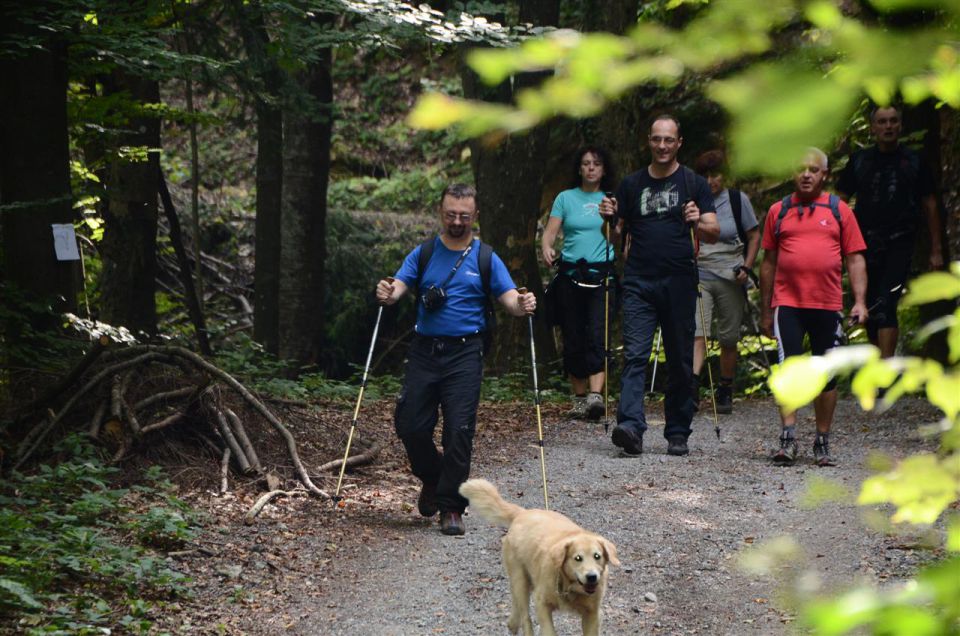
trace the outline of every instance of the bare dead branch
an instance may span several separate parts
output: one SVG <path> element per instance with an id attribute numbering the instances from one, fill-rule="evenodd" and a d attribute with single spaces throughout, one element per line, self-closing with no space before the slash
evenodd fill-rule
<path id="1" fill-rule="evenodd" d="M 374 462 L 381 451 L 384 447 L 383 443 L 378 443 L 361 453 L 350 457 L 346 460 L 346 467 L 349 468 L 366 465 Z M 331 470 L 338 470 L 343 463 L 343 459 L 338 459 L 326 463 L 317 468 L 318 472 L 325 472 Z"/>
<path id="2" fill-rule="evenodd" d="M 290 491 L 278 490 L 273 490 L 261 496 L 250 509 L 245 516 L 244 520 L 245 524 L 250 525 L 254 523 L 257 516 L 267 504 L 273 499 L 279 496 L 284 496 L 289 497 L 307 493 L 301 489 L 295 489 Z"/>
<path id="3" fill-rule="evenodd" d="M 167 427 L 179 421 L 185 417 L 185 413 L 181 412 L 176 412 L 154 423 L 145 426 L 141 429 L 140 434 L 141 437 L 147 434 Z"/>
<path id="4" fill-rule="evenodd" d="M 137 348 L 158 354 L 171 355 L 182 357 L 216 377 L 220 379 L 236 391 L 262 415 L 280 434 L 284 439 L 291 459 L 294 463 L 299 479 L 310 492 L 322 497 L 329 499 L 330 494 L 317 487 L 310 478 L 299 456 L 295 439 L 289 431 L 263 403 L 251 394 L 249 390 L 229 374 L 212 364 L 193 352 L 181 347 L 154 345 L 142 345 Z"/>
<path id="5" fill-rule="evenodd" d="M 230 447 L 224 449 L 223 456 L 222 456 L 220 469 L 221 479 L 220 493 L 223 494 L 227 492 L 229 488 L 228 483 L 229 465 L 231 454 Z"/>
<path id="6" fill-rule="evenodd" d="M 254 448 L 240 419 L 230 408 L 224 408 L 224 413 L 228 419 L 234 434 L 237 440 L 240 444 L 253 470 L 259 473 L 263 472 L 262 466 Z"/>
<path id="7" fill-rule="evenodd" d="M 165 392 L 157 393 L 141 400 L 133 405 L 135 410 L 140 411 L 156 403 L 188 396 L 203 389 L 195 386 L 189 386 Z"/>
<path id="8" fill-rule="evenodd" d="M 18 458 L 12 469 L 17 471 L 35 451 L 50 432 L 70 410 L 78 400 L 105 378 L 120 371 L 148 361 L 163 359 L 164 355 L 158 352 L 151 351 L 108 367 L 102 370 L 92 378 L 68 400 L 57 415 L 45 423 L 41 424 L 42 428 L 29 444 L 21 444 L 18 450 Z"/>
<path id="9" fill-rule="evenodd" d="M 251 469 L 250 462 L 241 449 L 238 442 L 231 429 L 224 415 L 218 408 L 211 404 L 207 406 L 215 415 L 218 424 L 218 428 L 227 447 L 236 458 L 242 472 L 249 473 Z"/>

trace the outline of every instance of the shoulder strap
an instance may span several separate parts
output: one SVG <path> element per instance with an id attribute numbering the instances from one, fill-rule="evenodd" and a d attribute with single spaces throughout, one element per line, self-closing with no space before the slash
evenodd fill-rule
<path id="1" fill-rule="evenodd" d="M 842 233 L 843 229 L 839 207 L 840 198 L 834 194 L 829 194 L 829 206 L 832 214 L 839 229 L 841 238 L 842 241 Z"/>
<path id="2" fill-rule="evenodd" d="M 746 235 L 743 227 L 742 212 L 742 203 L 740 190 L 734 189 L 728 189 L 728 193 L 729 197 L 732 214 L 735 224 L 738 236 L 743 244 L 746 245 Z"/>
<path id="3" fill-rule="evenodd" d="M 493 249 L 490 245 L 480 241 L 479 245 L 478 260 L 479 271 L 483 288 L 485 295 L 488 299 L 491 294 L 491 274 Z"/>
<path id="4" fill-rule="evenodd" d="M 834 194 L 830 194 L 828 199 L 829 203 L 826 206 L 821 203 L 813 203 L 813 206 L 828 207 L 837 224 L 842 236 L 842 222 L 839 207 L 840 200 L 838 196 Z M 788 195 L 781 201 L 781 208 L 778 214 L 775 227 L 775 236 L 779 237 L 780 231 L 780 227 L 783 219 L 791 207 L 803 207 L 801 206 L 791 206 L 792 195 Z"/>
<path id="5" fill-rule="evenodd" d="M 422 277 L 433 254 L 435 245 L 436 237 L 432 237 L 422 243 L 421 242 L 418 261 L 416 286 L 419 290 Z"/>
<path id="6" fill-rule="evenodd" d="M 683 172 L 684 181 L 686 190 L 687 200 L 692 200 L 696 201 L 695 197 L 696 193 L 696 175 L 693 170 L 684 165 L 679 166 Z M 680 204 L 685 204 L 685 201 Z"/>
<path id="7" fill-rule="evenodd" d="M 792 195 L 787 195 L 781 202 L 781 207 L 778 214 L 775 225 L 774 232 L 775 237 L 779 237 L 782 221 L 788 212 L 791 206 Z"/>

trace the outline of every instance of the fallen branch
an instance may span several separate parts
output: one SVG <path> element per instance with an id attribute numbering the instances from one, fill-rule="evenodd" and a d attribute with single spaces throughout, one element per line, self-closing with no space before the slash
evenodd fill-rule
<path id="1" fill-rule="evenodd" d="M 110 366 L 98 373 L 73 395 L 55 416 L 49 419 L 47 423 L 42 425 L 40 432 L 33 438 L 29 445 L 20 445 L 17 462 L 13 465 L 13 470 L 18 470 L 37 449 L 44 439 L 56 425 L 70 410 L 77 401 L 91 389 L 101 382 L 104 378 L 123 370 L 147 361 L 161 359 L 166 357 L 157 352 L 149 352 Z"/>
<path id="2" fill-rule="evenodd" d="M 208 406 L 213 412 L 217 421 L 219 430 L 226 446 L 236 457 L 239 466 L 242 472 L 246 474 L 250 472 L 251 468 L 249 461 L 241 449 L 238 442 L 231 429 L 223 413 L 212 404 Z"/>
<path id="3" fill-rule="evenodd" d="M 185 417 L 185 413 L 181 412 L 177 412 L 172 414 L 161 420 L 143 427 L 140 431 L 140 435 L 141 437 L 147 434 L 167 427 L 177 422 Z"/>
<path id="4" fill-rule="evenodd" d="M 153 345 L 142 345 L 137 348 L 159 354 L 179 356 L 219 378 L 236 391 L 262 415 L 280 434 L 284 438 L 290 457 L 293 462 L 300 480 L 309 491 L 317 495 L 329 499 L 331 495 L 316 486 L 310 478 L 299 456 L 295 439 L 289 431 L 263 403 L 252 395 L 250 391 L 228 373 L 220 369 L 193 352 L 181 347 Z"/>
<path id="5" fill-rule="evenodd" d="M 230 408 L 224 408 L 224 413 L 228 419 L 234 434 L 251 466 L 254 471 L 258 473 L 263 473 L 262 466 L 251 441 L 248 436 L 244 427 L 238 416 Z"/>
<path id="6" fill-rule="evenodd" d="M 220 493 L 223 494 L 227 492 L 229 488 L 228 483 L 229 466 L 231 451 L 229 447 L 224 449 L 221 461 L 221 480 Z"/>
<path id="7" fill-rule="evenodd" d="M 90 349 L 73 369 L 56 384 L 47 390 L 38 398 L 23 408 L 25 412 L 29 412 L 46 405 L 60 394 L 64 392 L 81 377 L 84 372 L 93 364 L 110 343 L 110 338 L 102 334 L 93 344 Z"/>
<path id="8" fill-rule="evenodd" d="M 300 489 L 295 489 L 290 491 L 278 490 L 273 490 L 261 496 L 250 509 L 245 516 L 244 520 L 245 524 L 249 525 L 253 524 L 256 518 L 268 502 L 279 496 L 285 496 L 289 497 L 305 493 L 307 491 Z"/>
<path id="9" fill-rule="evenodd" d="M 366 465 L 372 463 L 377 457 L 384 447 L 383 443 L 377 443 L 362 453 L 349 457 L 346 462 L 346 468 L 351 468 Z M 318 472 L 326 472 L 324 471 L 339 469 L 343 463 L 343 459 L 338 459 L 326 463 L 317 468 Z"/>
<path id="10" fill-rule="evenodd" d="M 135 410 L 140 411 L 149 406 L 157 402 L 176 399 L 187 396 L 198 391 L 198 387 L 192 386 L 188 386 L 178 389 L 154 394 L 140 401 L 133 405 Z"/>

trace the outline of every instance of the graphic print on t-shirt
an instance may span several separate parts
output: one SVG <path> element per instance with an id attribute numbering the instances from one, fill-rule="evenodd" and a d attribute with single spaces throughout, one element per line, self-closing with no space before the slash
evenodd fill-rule
<path id="1" fill-rule="evenodd" d="M 641 217 L 655 216 L 658 218 L 662 218 L 670 213 L 671 209 L 675 208 L 679 203 L 679 191 L 674 183 L 668 183 L 661 189 L 655 190 L 649 187 L 644 187 L 641 193 L 639 211 Z"/>
<path id="2" fill-rule="evenodd" d="M 595 216 L 599 216 L 599 204 L 594 202 L 587 202 L 582 205 L 581 212 L 581 216 L 588 217 Z"/>
<path id="3" fill-rule="evenodd" d="M 870 204 L 877 206 L 884 204 L 888 205 L 893 203 L 897 193 L 898 185 L 898 176 L 897 165 L 890 163 L 873 173 L 872 180 L 869 191 L 872 195 Z"/>

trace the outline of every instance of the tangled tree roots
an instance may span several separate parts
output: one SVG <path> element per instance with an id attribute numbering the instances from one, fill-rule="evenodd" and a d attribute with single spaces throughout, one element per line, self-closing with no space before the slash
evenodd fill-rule
<path id="1" fill-rule="evenodd" d="M 107 342 L 97 343 L 70 374 L 29 407 L 32 414 L 46 412 L 23 438 L 12 457 L 12 468 L 17 471 L 41 451 L 53 432 L 80 426 L 79 403 L 94 414 L 84 425 L 90 437 L 114 448 L 112 462 L 121 462 L 133 449 L 149 444 L 158 433 L 179 424 L 194 423 L 194 429 L 220 460 L 221 490 L 227 490 L 227 479 L 231 465 L 239 474 L 264 477 L 270 490 L 247 514 L 249 523 L 269 500 L 281 494 L 308 493 L 328 499 L 332 496 L 314 484 L 300 458 L 294 436 L 273 412 L 245 386 L 229 374 L 190 350 L 176 346 L 138 345 L 106 350 Z M 265 471 L 253 441 L 237 412 L 226 405 L 225 394 L 228 390 L 238 394 L 251 410 L 263 417 L 282 440 L 301 486 L 288 492 L 278 488 L 279 479 Z M 154 366 L 176 369 L 176 386 L 158 391 L 155 386 L 144 391 L 144 378 L 161 373 Z M 348 466 L 369 463 L 375 459 L 380 447 L 376 446 L 348 459 Z M 343 460 L 335 460 L 320 467 L 320 473 L 338 467 Z M 47 408 L 59 403 L 59 409 Z"/>

